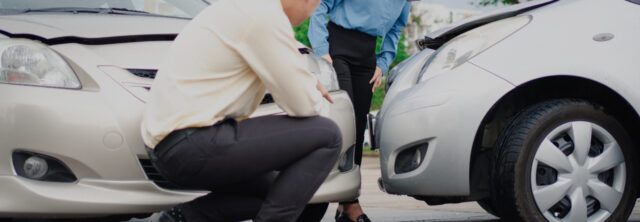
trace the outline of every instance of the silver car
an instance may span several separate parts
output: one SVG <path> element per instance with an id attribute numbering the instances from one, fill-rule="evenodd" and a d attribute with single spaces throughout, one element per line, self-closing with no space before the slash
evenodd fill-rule
<path id="1" fill-rule="evenodd" d="M 543 0 L 523 3 L 464 21 L 428 35 L 418 42 L 422 50 L 391 71 L 387 96 L 375 122 L 375 145 L 380 148 L 382 177 L 379 184 L 387 193 L 409 195 L 430 204 L 476 201 L 487 211 L 508 221 L 626 221 L 638 195 L 638 150 L 640 127 L 640 1 L 636 0 Z"/>
<path id="2" fill-rule="evenodd" d="M 142 111 L 160 61 L 177 34 L 199 11 L 208 6 L 207 2 L 200 0 L 92 0 L 41 1 L 37 0 L 2 0 L 0 5 L 0 94 L 4 98 L 0 100 L 0 217 L 90 217 L 118 214 L 136 214 L 158 211 L 203 195 L 204 191 L 185 190 L 170 183 L 157 173 L 150 163 L 139 130 Z M 311 56 L 308 49 L 301 48 L 301 53 L 305 53 L 311 70 L 330 91 L 335 103 L 331 105 L 331 117 L 341 129 L 344 143 L 340 160 L 310 202 L 318 203 L 322 215 L 327 205 L 322 203 L 352 200 L 360 194 L 360 168 L 353 163 L 353 148 L 355 137 L 353 109 L 348 95 L 338 88 L 335 71 L 326 61 Z M 282 114 L 281 110 L 267 94 L 254 116 Z"/>

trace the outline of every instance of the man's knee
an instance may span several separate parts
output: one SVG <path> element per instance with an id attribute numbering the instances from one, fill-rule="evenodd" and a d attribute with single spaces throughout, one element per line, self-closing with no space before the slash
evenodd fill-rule
<path id="1" fill-rule="evenodd" d="M 342 144 L 342 135 L 340 129 L 336 123 L 332 120 L 328 118 L 318 116 L 320 117 L 314 117 L 314 125 L 323 129 L 327 131 L 328 132 L 327 139 L 330 143 L 329 144 L 329 148 L 340 149 Z"/>

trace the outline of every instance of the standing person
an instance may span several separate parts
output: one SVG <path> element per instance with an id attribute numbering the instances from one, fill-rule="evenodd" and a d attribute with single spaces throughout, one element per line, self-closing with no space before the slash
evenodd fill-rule
<path id="1" fill-rule="evenodd" d="M 338 75 L 340 88 L 347 91 L 350 96 L 354 106 L 356 118 L 356 151 L 355 160 L 356 164 L 361 164 L 364 133 L 366 126 L 366 116 L 369 112 L 373 91 L 380 86 L 383 73 L 387 72 L 390 65 L 396 55 L 396 51 L 402 28 L 406 26 L 411 3 L 406 0 L 323 0 L 320 5 L 311 17 L 308 35 L 315 55 L 323 57 L 333 65 Z M 357 200 L 351 202 L 341 203 L 336 216 L 336 221 L 370 221 L 363 212 Z M 375 54 L 377 36 L 383 37 L 383 39 L 379 54 Z"/>
<path id="2" fill-rule="evenodd" d="M 178 36 L 169 51 L 167 59 L 161 66 L 151 90 L 151 96 L 144 113 L 141 129 L 144 142 L 150 149 L 151 162 L 169 181 L 187 188 L 211 190 L 209 194 L 160 213 L 160 220 L 173 221 L 238 221 L 250 219 L 257 222 L 268 221 L 295 221 L 328 174 L 337 160 L 341 146 L 341 133 L 334 122 L 318 115 L 326 113 L 332 100 L 328 93 L 308 70 L 305 61 L 299 52 L 291 25 L 300 25 L 316 8 L 321 0 L 220 0 L 208 7 L 190 22 Z M 260 103 L 267 89 L 276 102 L 289 116 L 269 116 L 247 119 Z M 274 177 L 276 169 L 281 172 Z"/>

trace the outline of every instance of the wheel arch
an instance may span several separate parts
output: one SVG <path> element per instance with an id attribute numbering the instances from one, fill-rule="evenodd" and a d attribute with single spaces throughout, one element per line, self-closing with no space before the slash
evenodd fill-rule
<path id="1" fill-rule="evenodd" d="M 625 98 L 609 87 L 593 80 L 574 76 L 550 76 L 529 81 L 518 86 L 510 91 L 497 101 L 485 115 L 477 131 L 474 139 L 469 167 L 469 180 L 471 199 L 477 200 L 488 196 L 490 186 L 489 182 L 490 170 L 492 166 L 491 153 L 499 135 L 518 112 L 526 107 L 546 100 L 562 98 L 574 98 L 587 100 L 603 106 L 604 110 L 618 120 L 629 134 L 636 148 L 640 142 L 640 137 L 633 137 L 640 132 L 640 117 L 636 111 Z"/>

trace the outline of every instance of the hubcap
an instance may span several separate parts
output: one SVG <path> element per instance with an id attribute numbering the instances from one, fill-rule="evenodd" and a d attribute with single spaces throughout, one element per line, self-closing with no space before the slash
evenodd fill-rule
<path id="1" fill-rule="evenodd" d="M 598 125 L 589 122 L 577 121 L 564 124 L 556 128 L 549 133 L 539 146 L 536 152 L 531 169 L 531 188 L 538 208 L 548 221 L 603 221 L 611 215 L 617 207 L 622 197 L 626 180 L 626 172 L 623 154 L 619 145 L 611 134 Z"/>

